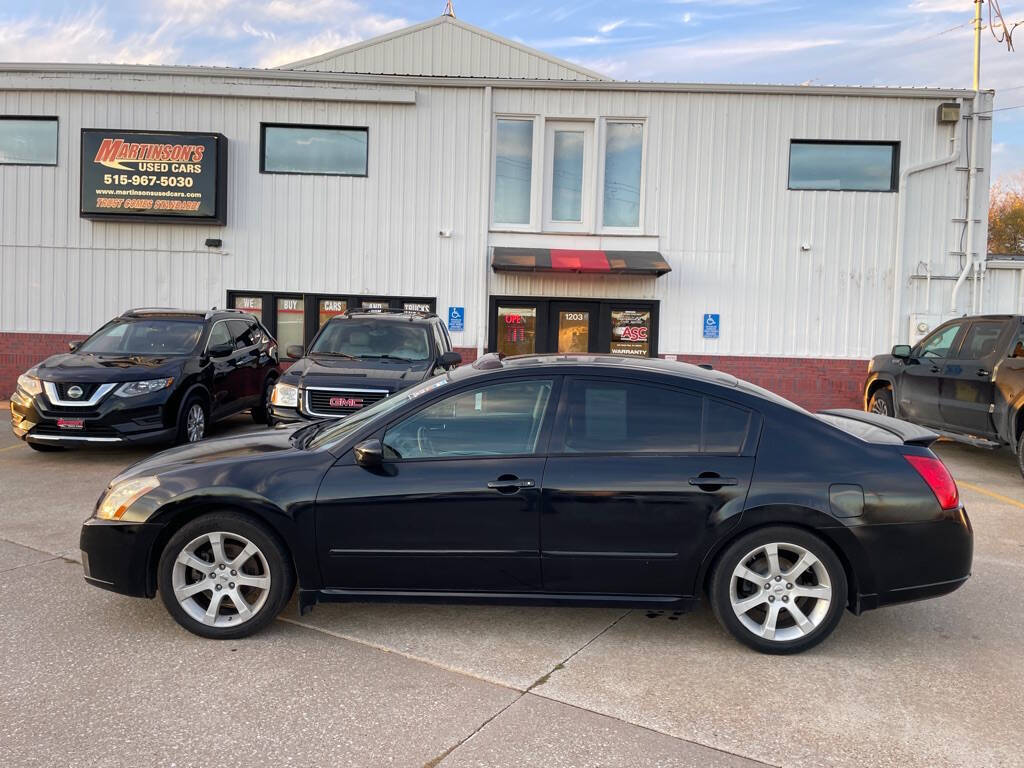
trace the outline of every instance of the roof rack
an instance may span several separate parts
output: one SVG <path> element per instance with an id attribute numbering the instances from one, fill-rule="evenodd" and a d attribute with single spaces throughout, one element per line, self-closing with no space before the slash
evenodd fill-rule
<path id="1" fill-rule="evenodd" d="M 410 315 L 411 317 L 429 318 L 438 316 L 435 312 L 429 311 L 407 309 L 385 308 L 350 308 L 345 310 L 343 315 L 348 316 L 359 314 L 381 314 Z"/>
<path id="2" fill-rule="evenodd" d="M 122 316 L 158 314 L 186 315 L 199 316 L 203 314 L 203 310 L 187 310 L 179 308 L 165 307 L 138 307 L 129 309 L 122 313 Z"/>

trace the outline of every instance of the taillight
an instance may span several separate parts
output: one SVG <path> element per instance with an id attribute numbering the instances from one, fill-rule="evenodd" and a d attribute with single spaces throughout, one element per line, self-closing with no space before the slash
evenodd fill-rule
<path id="1" fill-rule="evenodd" d="M 933 492 L 941 507 L 945 510 L 956 509 L 959 505 L 959 495 L 957 487 L 951 475 L 941 460 L 933 456 L 905 455 L 904 457 L 914 468 L 925 481 Z"/>

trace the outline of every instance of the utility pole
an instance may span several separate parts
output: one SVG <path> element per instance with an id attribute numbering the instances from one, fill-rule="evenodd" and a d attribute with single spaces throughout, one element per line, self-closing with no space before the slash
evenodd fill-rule
<path id="1" fill-rule="evenodd" d="M 981 299 L 978 288 L 981 267 L 975 251 L 975 220 L 978 134 L 980 127 L 978 116 L 981 98 L 980 93 L 982 6 L 984 0 L 974 0 L 975 9 L 974 24 L 974 51 L 973 86 L 974 94 L 970 126 L 971 134 L 969 146 L 968 165 L 966 245 L 965 267 L 953 289 L 951 300 L 951 309 L 954 314 L 957 310 L 957 295 L 960 287 L 970 272 L 974 272 L 974 283 L 971 287 L 970 314 L 976 313 L 978 303 Z"/>

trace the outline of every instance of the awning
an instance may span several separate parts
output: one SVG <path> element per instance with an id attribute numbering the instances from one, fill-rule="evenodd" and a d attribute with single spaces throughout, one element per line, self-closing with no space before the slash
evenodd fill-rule
<path id="1" fill-rule="evenodd" d="M 494 247 L 491 265 L 495 271 L 530 272 L 560 272 L 647 275 L 659 276 L 670 272 L 671 268 L 658 251 L 615 251 Z"/>

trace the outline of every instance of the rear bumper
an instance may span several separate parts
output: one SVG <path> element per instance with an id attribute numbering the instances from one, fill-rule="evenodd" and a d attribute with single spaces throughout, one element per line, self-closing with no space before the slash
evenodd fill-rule
<path id="1" fill-rule="evenodd" d="M 150 557 L 155 542 L 163 526 L 144 523 L 127 523 L 91 518 L 83 524 L 80 539 L 85 580 L 95 586 L 129 596 L 152 597 L 155 592 L 155 579 L 151 578 Z"/>

